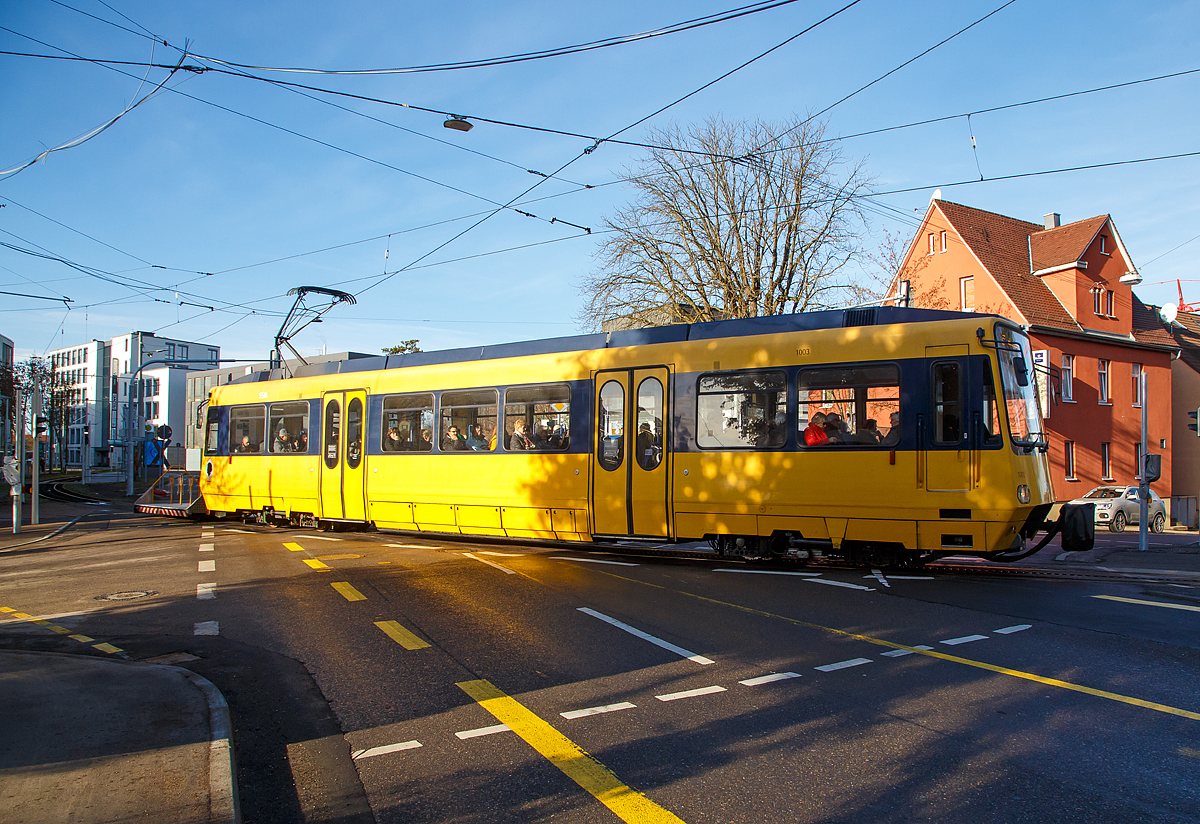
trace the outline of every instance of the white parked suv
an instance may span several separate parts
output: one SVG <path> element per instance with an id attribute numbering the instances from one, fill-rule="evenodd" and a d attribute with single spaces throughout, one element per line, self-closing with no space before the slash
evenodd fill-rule
<path id="1" fill-rule="evenodd" d="M 1137 486 L 1101 486 L 1092 490 L 1085 495 L 1072 501 L 1073 504 L 1095 503 L 1095 524 L 1107 526 L 1114 533 L 1123 532 L 1127 524 L 1139 524 L 1140 512 L 1140 505 Z M 1153 490 L 1149 490 L 1148 519 L 1151 532 L 1162 533 L 1166 526 L 1166 508 L 1164 502 Z"/>

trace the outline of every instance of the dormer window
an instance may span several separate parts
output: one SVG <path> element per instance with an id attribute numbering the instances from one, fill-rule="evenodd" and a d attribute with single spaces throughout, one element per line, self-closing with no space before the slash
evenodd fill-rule
<path id="1" fill-rule="evenodd" d="M 1106 255 L 1111 255 L 1110 251 L 1108 251 L 1107 246 L 1107 236 L 1103 234 L 1099 236 L 1100 249 L 1100 253 Z"/>

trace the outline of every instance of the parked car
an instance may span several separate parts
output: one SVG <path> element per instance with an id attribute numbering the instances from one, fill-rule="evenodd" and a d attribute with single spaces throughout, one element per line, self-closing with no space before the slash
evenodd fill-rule
<path id="1" fill-rule="evenodd" d="M 1140 524 L 1140 505 L 1137 486 L 1101 486 L 1092 490 L 1085 495 L 1072 501 L 1073 504 L 1095 503 L 1095 524 L 1107 526 L 1114 533 L 1123 532 L 1127 524 Z M 1164 532 L 1166 524 L 1166 508 L 1164 502 L 1153 490 L 1149 490 L 1148 516 L 1150 531 L 1157 533 Z"/>

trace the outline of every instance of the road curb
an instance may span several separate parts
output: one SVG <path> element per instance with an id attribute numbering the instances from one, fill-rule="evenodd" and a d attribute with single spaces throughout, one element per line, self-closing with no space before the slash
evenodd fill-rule
<path id="1" fill-rule="evenodd" d="M 185 668 L 165 665 L 156 665 L 179 673 L 202 692 L 209 706 L 210 734 L 209 773 L 210 821 L 214 824 L 242 824 L 235 777 L 234 758 L 231 737 L 232 730 L 228 704 L 217 687 L 205 678 Z"/>

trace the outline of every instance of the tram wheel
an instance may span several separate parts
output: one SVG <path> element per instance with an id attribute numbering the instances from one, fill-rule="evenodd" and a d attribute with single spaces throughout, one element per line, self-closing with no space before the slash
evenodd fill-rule
<path id="1" fill-rule="evenodd" d="M 1126 517 L 1123 512 L 1118 512 L 1110 523 L 1109 528 L 1112 533 L 1120 533 L 1124 531 L 1126 524 Z"/>

